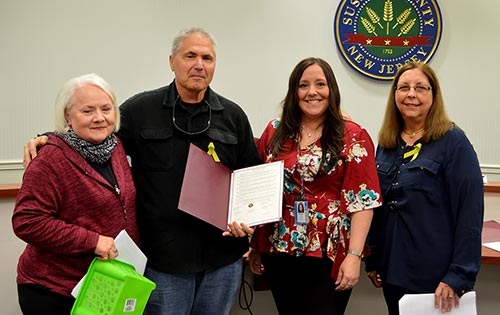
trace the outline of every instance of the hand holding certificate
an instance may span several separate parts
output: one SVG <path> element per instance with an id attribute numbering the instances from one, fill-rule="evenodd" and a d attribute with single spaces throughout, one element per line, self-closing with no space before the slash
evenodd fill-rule
<path id="1" fill-rule="evenodd" d="M 227 230 L 227 224 L 234 221 L 251 226 L 280 220 L 282 209 L 283 183 L 283 161 L 254 166 L 232 171 L 222 164 L 215 162 L 213 158 L 201 149 L 191 144 L 179 202 L 179 209 L 199 218 L 223 230 Z"/>
<path id="2" fill-rule="evenodd" d="M 437 315 L 442 313 L 440 308 L 436 309 L 434 306 L 434 294 L 407 294 L 402 297 L 399 302 L 400 315 L 420 315 L 424 314 L 429 315 Z M 454 315 L 477 315 L 476 304 L 476 295 L 474 291 L 471 291 L 464 294 L 460 299 L 460 306 L 457 308 L 453 308 L 449 314 Z"/>

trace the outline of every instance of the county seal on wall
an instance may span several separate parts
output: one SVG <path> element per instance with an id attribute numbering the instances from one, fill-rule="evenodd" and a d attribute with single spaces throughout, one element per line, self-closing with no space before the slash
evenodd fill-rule
<path id="1" fill-rule="evenodd" d="M 391 80 L 395 75 L 399 67 L 408 61 L 419 61 L 428 62 L 436 51 L 441 37 L 442 29 L 442 19 L 440 10 L 436 0 L 341 0 L 335 16 L 334 29 L 336 43 L 344 59 L 357 71 L 369 77 L 382 80 Z"/>

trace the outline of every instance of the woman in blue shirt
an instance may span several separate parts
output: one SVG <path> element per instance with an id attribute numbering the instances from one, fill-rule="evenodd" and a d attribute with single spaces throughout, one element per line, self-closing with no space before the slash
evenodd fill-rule
<path id="1" fill-rule="evenodd" d="M 446 113 L 439 83 L 435 73 L 426 63 L 412 62 L 404 65 L 398 72 L 393 81 L 382 126 L 380 130 L 376 158 L 378 171 L 383 197 L 383 206 L 376 209 L 368 242 L 372 255 L 367 258 L 366 267 L 369 277 L 376 287 L 382 287 L 390 315 L 399 314 L 398 301 L 404 294 L 419 293 L 435 293 L 434 306 L 444 312 L 450 312 L 453 306 L 459 307 L 459 297 L 472 289 L 480 267 L 481 255 L 481 235 L 484 209 L 483 198 L 483 183 L 478 160 L 474 149 L 462 130 L 449 119 Z"/>

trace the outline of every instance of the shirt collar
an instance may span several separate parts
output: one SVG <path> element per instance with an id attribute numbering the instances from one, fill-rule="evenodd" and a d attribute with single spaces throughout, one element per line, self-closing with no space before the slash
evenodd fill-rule
<path id="1" fill-rule="evenodd" d="M 204 100 L 210 104 L 211 109 L 215 111 L 219 110 L 223 110 L 224 108 L 223 104 L 220 102 L 219 95 L 212 90 L 209 85 L 204 96 Z M 175 85 L 175 79 L 169 86 L 166 90 L 163 100 L 163 106 L 167 107 L 172 108 L 178 96 L 179 95 Z"/>

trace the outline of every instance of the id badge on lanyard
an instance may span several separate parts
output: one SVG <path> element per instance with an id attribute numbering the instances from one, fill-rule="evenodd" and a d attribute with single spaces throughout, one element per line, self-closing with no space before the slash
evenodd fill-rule
<path id="1" fill-rule="evenodd" d="M 304 178 L 305 166 L 300 164 L 300 149 L 298 146 L 297 157 L 297 169 L 299 173 L 300 177 L 300 191 L 299 195 L 295 201 L 294 204 L 295 224 L 308 224 L 308 214 L 309 208 L 304 193 L 305 188 L 304 185 Z"/>
<path id="2" fill-rule="evenodd" d="M 296 224 L 307 224 L 308 222 L 308 202 L 303 200 L 298 200 L 294 202 L 294 204 L 295 220 Z"/>

